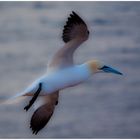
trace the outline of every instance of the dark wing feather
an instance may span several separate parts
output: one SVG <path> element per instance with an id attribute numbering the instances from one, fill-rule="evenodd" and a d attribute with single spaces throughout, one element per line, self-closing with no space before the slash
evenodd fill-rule
<path id="1" fill-rule="evenodd" d="M 45 126 L 48 122 L 50 119 L 52 115 L 54 110 L 54 106 L 49 106 L 48 104 L 44 104 L 46 105 L 43 105 L 36 110 L 33 115 L 31 119 L 30 126 L 30 127 L 32 130 L 33 134 L 37 134 L 41 129 L 45 127 Z"/>
<path id="2" fill-rule="evenodd" d="M 87 40 L 89 35 L 89 30 L 88 32 L 87 26 L 83 20 L 74 12 L 72 12 L 68 18 L 68 21 L 67 21 L 65 26 L 64 26 L 62 38 L 65 43 L 65 45 L 57 51 L 53 57 L 52 58 L 49 64 L 49 68 L 52 68 L 52 70 L 60 69 L 73 66 L 74 62 L 73 61 L 73 55 L 75 51 L 83 42 Z"/>
<path id="3" fill-rule="evenodd" d="M 68 17 L 68 22 L 67 20 L 65 27 L 64 25 L 63 33 L 62 37 L 64 42 L 66 43 L 73 39 L 78 37 L 84 40 L 86 40 L 88 38 L 89 32 L 87 28 L 87 26 L 85 22 L 74 12 L 73 11 L 71 15 L 70 13 L 70 17 Z"/>
<path id="4" fill-rule="evenodd" d="M 59 93 L 59 91 L 57 91 L 53 93 L 44 97 L 41 97 L 44 99 L 45 103 L 46 104 L 41 105 L 33 114 L 30 122 L 30 127 L 32 130 L 33 134 L 37 134 L 40 130 L 44 128 L 45 126 L 49 121 L 53 114 L 55 107 L 58 103 Z"/>

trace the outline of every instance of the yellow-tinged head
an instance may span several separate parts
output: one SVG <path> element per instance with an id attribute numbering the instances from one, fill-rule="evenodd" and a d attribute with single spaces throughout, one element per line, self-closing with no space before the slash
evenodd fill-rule
<path id="1" fill-rule="evenodd" d="M 104 64 L 104 63 L 97 60 L 90 60 L 92 61 L 88 61 L 87 63 L 89 67 L 89 69 L 90 69 L 92 73 L 104 72 L 109 73 L 113 73 L 117 74 L 122 75 L 122 73 L 116 70 L 115 69 L 108 66 Z"/>
<path id="2" fill-rule="evenodd" d="M 99 72 L 101 67 L 103 67 L 103 63 L 97 60 L 91 60 L 87 62 L 88 65 L 90 69 L 93 73 L 95 73 Z"/>

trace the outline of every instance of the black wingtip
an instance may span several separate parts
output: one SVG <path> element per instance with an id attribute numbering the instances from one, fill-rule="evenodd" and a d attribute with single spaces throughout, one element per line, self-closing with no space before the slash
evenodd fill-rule
<path id="1" fill-rule="evenodd" d="M 78 17 L 82 20 L 78 14 L 74 11 L 72 11 L 72 13 L 73 15 Z"/>
<path id="2" fill-rule="evenodd" d="M 76 14 L 74 13 L 76 12 L 72 11 L 73 14 Z"/>
<path id="3" fill-rule="evenodd" d="M 76 12 L 72 11 L 72 14 L 77 15 Z"/>
<path id="4" fill-rule="evenodd" d="M 66 22 L 66 26 L 65 24 L 64 27 L 62 37 L 63 41 L 66 43 L 72 39 L 71 35 L 72 29 L 73 31 L 73 27 L 74 25 L 78 25 L 82 24 L 86 26 L 86 25 L 82 18 L 77 14 L 76 13 L 75 11 L 72 11 L 68 18 Z"/>
<path id="5" fill-rule="evenodd" d="M 40 130 L 42 130 L 49 121 L 53 113 L 53 109 L 55 108 L 51 108 L 46 105 L 48 104 L 46 104 L 42 106 L 37 109 L 32 116 L 30 123 L 30 127 L 32 131 L 33 134 L 37 135 Z"/>
<path id="6" fill-rule="evenodd" d="M 39 131 L 43 129 L 50 119 L 52 115 L 50 115 L 47 119 L 36 123 L 38 123 L 38 125 L 33 124 L 33 121 L 32 124 L 31 123 L 30 127 L 32 131 L 32 135 L 33 134 L 37 135 Z"/>

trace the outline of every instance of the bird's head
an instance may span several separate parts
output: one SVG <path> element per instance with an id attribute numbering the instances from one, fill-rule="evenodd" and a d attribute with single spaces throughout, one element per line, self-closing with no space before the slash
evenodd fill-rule
<path id="1" fill-rule="evenodd" d="M 112 73 L 116 74 L 123 75 L 122 73 L 115 69 L 111 67 L 104 64 L 104 63 L 97 60 L 90 60 L 92 61 L 88 61 L 87 63 L 89 67 L 92 72 L 93 73 L 97 73 L 101 72 Z"/>

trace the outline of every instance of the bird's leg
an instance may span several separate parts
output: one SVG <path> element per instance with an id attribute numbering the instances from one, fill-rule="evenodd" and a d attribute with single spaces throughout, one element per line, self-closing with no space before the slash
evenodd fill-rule
<path id="1" fill-rule="evenodd" d="M 30 100 L 28 105 L 26 106 L 25 106 L 24 110 L 28 111 L 29 109 L 33 104 L 36 100 L 42 88 L 42 83 L 39 83 L 39 88 L 38 89 L 34 94 L 31 100 Z"/>
<path id="2" fill-rule="evenodd" d="M 58 105 L 59 94 L 60 93 L 56 94 L 56 100 L 55 105 Z"/>
<path id="3" fill-rule="evenodd" d="M 58 105 L 58 99 L 55 104 L 56 105 Z"/>

